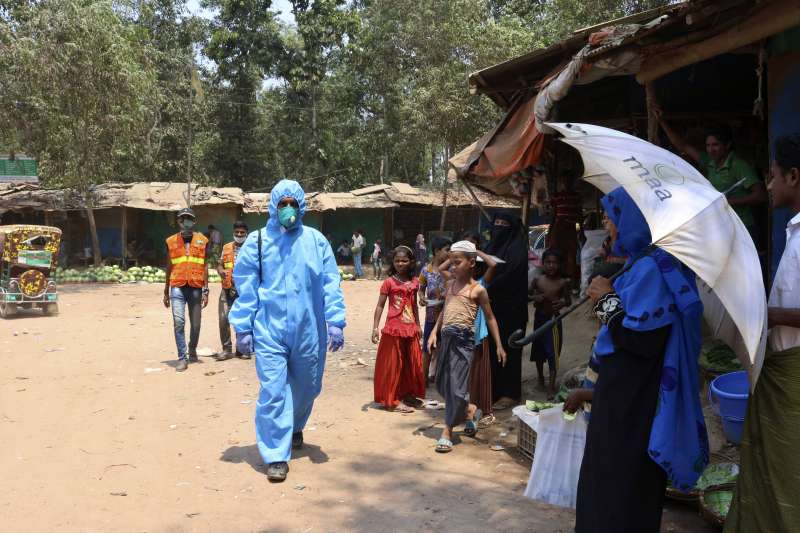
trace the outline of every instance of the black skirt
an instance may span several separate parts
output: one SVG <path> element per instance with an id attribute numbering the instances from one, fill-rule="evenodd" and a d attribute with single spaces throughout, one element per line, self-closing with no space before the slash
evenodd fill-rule
<path id="1" fill-rule="evenodd" d="M 596 384 L 577 494 L 576 533 L 659 533 L 667 475 L 648 455 L 650 433 L 657 406 L 664 355 L 669 327 L 645 333 L 633 332 L 618 324 L 611 330 L 617 352 L 600 358 L 599 376 Z"/>

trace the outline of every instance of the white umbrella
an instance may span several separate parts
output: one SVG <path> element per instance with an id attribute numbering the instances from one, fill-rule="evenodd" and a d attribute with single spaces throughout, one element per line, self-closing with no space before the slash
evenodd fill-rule
<path id="1" fill-rule="evenodd" d="M 766 297 L 758 255 L 749 233 L 722 193 L 718 191 L 691 165 L 671 152 L 636 137 L 607 128 L 585 124 L 549 123 L 551 127 L 564 135 L 563 141 L 577 149 L 582 157 L 585 169 L 584 178 L 606 194 L 619 186 L 624 187 L 641 211 L 649 226 L 654 244 L 668 252 L 692 269 L 702 281 L 698 285 L 705 309 L 704 315 L 715 337 L 727 343 L 735 352 L 749 373 L 751 387 L 755 386 L 763 361 L 766 346 L 767 316 Z"/>

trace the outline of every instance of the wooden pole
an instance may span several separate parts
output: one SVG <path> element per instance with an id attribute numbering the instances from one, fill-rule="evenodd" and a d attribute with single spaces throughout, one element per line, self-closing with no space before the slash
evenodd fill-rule
<path id="1" fill-rule="evenodd" d="M 85 209 L 89 226 L 90 234 L 92 240 L 93 258 L 94 266 L 100 266 L 102 260 L 101 256 L 99 239 L 98 237 L 96 223 L 92 207 L 88 207 Z"/>
<path id="2" fill-rule="evenodd" d="M 655 111 L 658 102 L 657 100 L 654 81 L 645 82 L 647 118 L 647 131 L 648 141 L 654 144 L 657 144 L 659 126 Z"/>
<path id="3" fill-rule="evenodd" d="M 123 269 L 127 269 L 127 214 L 126 207 L 122 205 L 121 212 L 121 261 Z"/>
<path id="4" fill-rule="evenodd" d="M 444 178 L 443 185 L 443 202 L 440 222 L 439 231 L 444 231 L 446 220 L 447 205 L 448 187 L 447 167 L 445 166 Z M 449 145 L 445 149 L 444 165 L 447 165 L 449 161 Z"/>
<path id="5" fill-rule="evenodd" d="M 521 202 L 522 202 L 522 206 L 521 215 L 523 226 L 527 231 L 529 214 L 530 204 L 531 203 L 532 185 L 533 185 L 532 180 L 528 180 L 527 191 L 523 195 Z"/>
<path id="6" fill-rule="evenodd" d="M 493 220 L 489 215 L 485 208 L 481 203 L 474 191 L 468 183 L 464 179 L 460 179 L 465 186 L 468 192 L 471 196 L 479 209 L 481 214 L 485 217 L 487 221 L 491 223 Z"/>

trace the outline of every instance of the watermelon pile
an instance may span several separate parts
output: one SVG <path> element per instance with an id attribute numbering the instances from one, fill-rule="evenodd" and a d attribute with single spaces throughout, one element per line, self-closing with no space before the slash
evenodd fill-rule
<path id="1" fill-rule="evenodd" d="M 163 269 L 148 266 L 142 267 L 132 267 L 126 271 L 116 265 L 112 266 L 91 267 L 86 269 L 66 269 L 59 267 L 55 270 L 53 278 L 55 282 L 60 284 L 69 283 L 132 283 L 137 282 L 162 283 L 166 282 L 166 275 Z"/>

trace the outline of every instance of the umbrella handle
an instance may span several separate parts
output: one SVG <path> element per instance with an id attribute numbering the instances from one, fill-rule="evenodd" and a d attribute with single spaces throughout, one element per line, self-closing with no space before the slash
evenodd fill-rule
<path id="1" fill-rule="evenodd" d="M 535 341 L 539 337 L 546 332 L 549 331 L 566 317 L 590 299 L 587 297 L 582 297 L 579 301 L 572 305 L 561 313 L 555 316 L 543 324 L 527 336 L 523 338 L 524 332 L 521 330 L 512 333 L 508 340 L 509 347 L 514 348 L 520 348 Z"/>
<path id="2" fill-rule="evenodd" d="M 585 296 L 565 310 L 552 318 L 528 335 L 523 338 L 523 334 L 522 330 L 516 331 L 509 336 L 508 341 L 509 348 L 520 348 L 531 343 L 544 333 L 548 331 L 589 300 L 589 297 Z M 629 270 L 635 263 L 647 255 L 656 248 L 656 244 L 650 244 L 611 277 L 609 281 L 613 281 Z"/>

